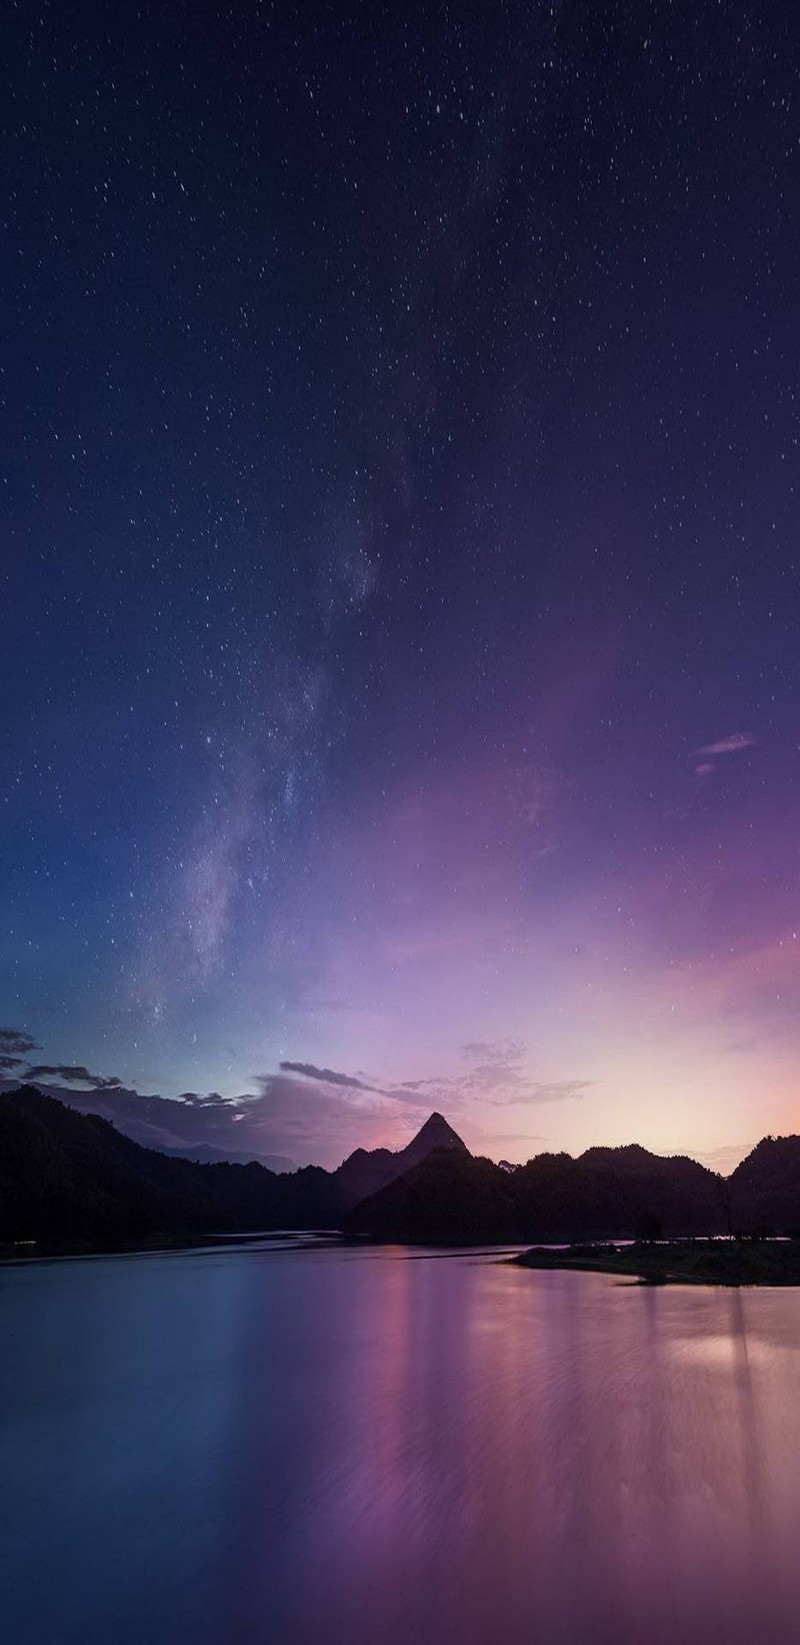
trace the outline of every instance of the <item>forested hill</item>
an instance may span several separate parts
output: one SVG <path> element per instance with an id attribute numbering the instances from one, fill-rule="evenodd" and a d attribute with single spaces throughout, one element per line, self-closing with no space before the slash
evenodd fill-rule
<path id="1" fill-rule="evenodd" d="M 542 1153 L 512 1172 L 487 1160 L 437 1152 L 353 1209 L 344 1225 L 353 1232 L 379 1239 L 440 1240 L 490 1239 L 550 1242 L 581 1240 L 669 1237 L 761 1231 L 783 1233 L 800 1229 L 800 1136 L 763 1140 L 727 1179 L 689 1158 L 656 1156 L 641 1147 L 591 1148 L 576 1159 L 565 1153 Z"/>
<path id="2" fill-rule="evenodd" d="M 595 1148 L 576 1159 L 565 1153 L 543 1153 L 511 1173 L 488 1160 L 435 1153 L 401 1178 L 355 1208 L 346 1223 L 350 1230 L 382 1239 L 489 1239 L 559 1241 L 588 1238 L 720 1233 L 727 1228 L 725 1180 L 691 1159 L 654 1156 L 638 1146 L 617 1149 Z"/>
<path id="3" fill-rule="evenodd" d="M 117 1131 L 109 1121 L 93 1115 L 83 1115 L 30 1086 L 0 1096 L 0 1240 L 7 1241 L 34 1239 L 42 1244 L 122 1242 L 159 1234 L 181 1237 L 199 1233 L 267 1229 L 285 1226 L 335 1226 L 342 1216 L 342 1205 L 331 1174 L 313 1166 L 289 1175 L 277 1175 L 258 1164 L 198 1163 L 145 1149 Z"/>

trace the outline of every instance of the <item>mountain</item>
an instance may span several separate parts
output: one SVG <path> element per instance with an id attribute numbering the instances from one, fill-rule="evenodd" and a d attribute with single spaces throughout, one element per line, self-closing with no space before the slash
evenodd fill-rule
<path id="1" fill-rule="evenodd" d="M 345 1231 L 378 1239 L 435 1241 L 442 1240 L 466 1241 L 520 1238 L 512 1187 L 515 1177 L 488 1160 L 444 1149 L 435 1151 L 397 1179 L 356 1206 L 345 1220 Z"/>
<path id="2" fill-rule="evenodd" d="M 398 1152 L 384 1148 L 368 1151 L 360 1148 L 354 1151 L 334 1173 L 342 1195 L 343 1202 L 348 1208 L 380 1190 L 418 1164 L 435 1149 L 451 1150 L 470 1158 L 468 1148 L 440 1113 L 434 1111 L 409 1144 Z"/>
<path id="3" fill-rule="evenodd" d="M 33 1240 L 45 1244 L 129 1241 L 154 1235 L 186 1237 L 200 1233 L 244 1231 L 296 1226 L 336 1226 L 343 1209 L 329 1173 L 312 1166 L 288 1176 L 277 1176 L 258 1164 L 198 1163 L 145 1149 L 117 1131 L 108 1119 L 80 1113 L 30 1086 L 0 1096 L 0 1241 Z"/>
<path id="4" fill-rule="evenodd" d="M 452 1150 L 464 1157 L 472 1157 L 466 1145 L 441 1114 L 434 1111 L 425 1122 L 419 1131 L 409 1144 L 395 1155 L 396 1160 L 406 1170 L 418 1164 L 434 1151 L 439 1149 Z"/>
<path id="5" fill-rule="evenodd" d="M 259 1163 L 200 1162 L 144 1147 L 121 1133 L 107 1118 L 83 1113 L 30 1085 L 0 1095 L 0 1241 L 34 1240 L 46 1246 L 68 1243 L 98 1244 L 131 1241 L 157 1235 L 191 1237 L 196 1234 L 311 1227 L 338 1227 L 361 1196 L 361 1181 L 384 1182 L 425 1157 L 430 1148 L 468 1151 L 440 1115 L 432 1117 L 407 1147 L 395 1155 L 388 1150 L 358 1151 L 334 1173 L 312 1166 L 277 1175 Z"/>
<path id="6" fill-rule="evenodd" d="M 723 1231 L 726 1225 L 725 1181 L 692 1159 L 658 1157 L 635 1145 L 620 1149 L 592 1148 L 577 1159 L 567 1154 L 541 1154 L 511 1173 L 490 1161 L 436 1150 L 411 1171 L 363 1201 L 346 1220 L 347 1229 L 376 1238 L 437 1240 L 471 1238 L 552 1241 L 629 1237 L 641 1234 L 705 1234 Z"/>
<path id="7" fill-rule="evenodd" d="M 172 1156 L 193 1159 L 201 1163 L 258 1163 L 275 1172 L 294 1172 L 297 1164 L 287 1157 L 224 1147 L 204 1142 L 196 1143 L 181 1137 L 181 1123 L 191 1111 L 181 1099 L 147 1095 L 115 1085 L 108 1089 L 82 1089 L 60 1084 L 49 1078 L 35 1081 L 36 1089 L 83 1114 L 93 1114 L 111 1121 L 118 1131 L 143 1147 Z M 0 1077 L 0 1093 L 18 1089 L 20 1080 Z"/>
<path id="8" fill-rule="evenodd" d="M 782 1232 L 789 1228 L 800 1228 L 800 1136 L 764 1138 L 737 1167 L 728 1179 L 732 1228 L 751 1229 L 762 1225 Z"/>

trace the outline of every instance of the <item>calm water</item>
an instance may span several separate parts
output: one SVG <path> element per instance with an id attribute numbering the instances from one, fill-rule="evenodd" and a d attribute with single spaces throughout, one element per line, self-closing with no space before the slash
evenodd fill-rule
<path id="1" fill-rule="evenodd" d="M 38 1265 L 0 1270 L 0 1635 L 12 1645 L 240 1645 L 513 1644 L 520 1642 L 727 1642 L 797 1641 L 800 1626 L 800 1293 L 632 1288 L 601 1276 L 518 1271 L 469 1257 L 412 1256 L 388 1248 L 379 1252 L 245 1250 Z"/>

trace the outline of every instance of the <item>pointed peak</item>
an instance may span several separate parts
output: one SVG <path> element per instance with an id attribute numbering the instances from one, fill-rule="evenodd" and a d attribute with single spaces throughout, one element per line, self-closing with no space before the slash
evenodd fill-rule
<path id="1" fill-rule="evenodd" d="M 466 1145 L 440 1112 L 434 1111 L 424 1123 L 413 1139 L 401 1152 L 403 1159 L 415 1164 L 436 1148 L 449 1148 L 469 1154 Z"/>

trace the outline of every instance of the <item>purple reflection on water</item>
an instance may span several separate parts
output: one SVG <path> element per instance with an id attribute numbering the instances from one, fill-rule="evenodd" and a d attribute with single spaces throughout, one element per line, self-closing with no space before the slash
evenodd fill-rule
<path id="1" fill-rule="evenodd" d="M 787 1641 L 795 1637 L 800 1588 L 795 1550 L 800 1510 L 800 1293 L 635 1288 L 599 1275 L 516 1270 L 483 1260 L 327 1250 L 284 1255 L 246 1251 L 5 1271 L 0 1289 L 9 1338 L 0 1377 L 6 1425 L 0 1464 L 13 1492 L 2 1512 L 12 1543 L 0 1613 L 18 1644 L 191 1639 L 206 1645 L 438 1642 L 449 1638 L 470 1645 L 533 1642 Z"/>

